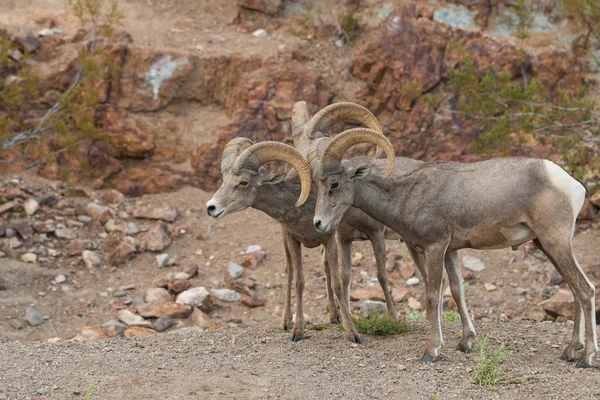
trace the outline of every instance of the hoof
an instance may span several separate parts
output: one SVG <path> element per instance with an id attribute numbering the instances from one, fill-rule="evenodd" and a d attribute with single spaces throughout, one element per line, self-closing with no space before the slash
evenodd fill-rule
<path id="1" fill-rule="evenodd" d="M 425 354 L 421 357 L 420 361 L 423 362 L 436 362 L 438 357 L 434 355 L 426 354 Z"/>
<path id="2" fill-rule="evenodd" d="M 575 366 L 577 368 L 589 368 L 592 366 L 586 362 L 582 361 L 578 361 Z"/>
<path id="3" fill-rule="evenodd" d="M 571 362 L 575 360 L 574 357 L 571 356 L 565 353 L 564 353 L 560 355 L 559 359 L 562 359 L 560 360 Z"/>
<path id="4" fill-rule="evenodd" d="M 348 340 L 353 343 L 359 344 L 363 344 L 363 341 L 361 337 L 356 335 L 354 335 L 350 337 L 349 336 Z"/>
<path id="5" fill-rule="evenodd" d="M 331 318 L 330 323 L 331 321 L 331 324 L 335 325 L 339 325 L 340 323 L 340 317 L 336 315 L 335 317 Z"/>
<path id="6" fill-rule="evenodd" d="M 293 334 L 291 337 L 291 341 L 293 342 L 297 342 L 303 339 L 305 337 L 301 334 Z"/>
<path id="7" fill-rule="evenodd" d="M 460 343 L 456 346 L 456 350 L 457 350 L 464 353 L 468 353 L 472 351 L 472 344 L 466 344 Z"/>

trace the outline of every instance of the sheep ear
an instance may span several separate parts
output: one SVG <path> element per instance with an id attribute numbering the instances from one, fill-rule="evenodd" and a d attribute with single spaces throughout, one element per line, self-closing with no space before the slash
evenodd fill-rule
<path id="1" fill-rule="evenodd" d="M 355 168 L 353 167 L 347 169 L 346 175 L 349 180 L 358 179 L 360 179 L 364 177 L 369 174 L 371 168 L 370 165 L 363 165 Z"/>

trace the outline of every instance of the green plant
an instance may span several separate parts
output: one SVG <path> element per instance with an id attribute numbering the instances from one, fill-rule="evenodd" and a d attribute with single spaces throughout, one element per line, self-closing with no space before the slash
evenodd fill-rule
<path id="1" fill-rule="evenodd" d="M 424 321 L 426 318 L 426 312 L 422 311 L 412 308 L 408 314 L 406 320 L 409 322 L 413 322 Z"/>
<path id="2" fill-rule="evenodd" d="M 432 400 L 439 400 L 441 399 L 440 395 L 436 393 L 436 394 L 433 395 L 431 399 Z"/>
<path id="3" fill-rule="evenodd" d="M 530 26 L 531 22 L 532 8 L 526 4 L 525 0 L 519 0 L 516 9 L 516 14 L 519 22 L 517 29 L 517 35 L 521 40 L 525 39 L 530 35 L 528 30 Z"/>
<path id="4" fill-rule="evenodd" d="M 495 391 L 498 384 L 504 380 L 502 376 L 506 367 L 500 365 L 505 361 L 508 356 L 508 352 L 503 345 L 495 349 L 493 347 L 486 336 L 483 340 L 478 340 L 477 343 L 480 349 L 479 354 L 476 359 L 476 364 L 474 369 L 475 373 L 475 383 L 482 386 L 486 387 L 490 390 Z"/>
<path id="5" fill-rule="evenodd" d="M 600 3 L 596 0 L 561 0 L 563 6 L 566 11 L 574 16 L 578 23 L 587 29 L 585 40 L 584 47 L 588 47 L 590 43 L 590 37 L 593 37 L 600 41 Z"/>
<path id="6" fill-rule="evenodd" d="M 449 83 L 454 93 L 455 109 L 450 111 L 456 114 L 477 120 L 483 131 L 471 145 L 471 151 L 490 157 L 510 155 L 512 151 L 528 143 L 552 144 L 561 154 L 566 168 L 580 179 L 585 180 L 592 171 L 600 169 L 600 160 L 597 143 L 600 143 L 600 112 L 595 102 L 584 97 L 585 86 L 572 93 L 560 92 L 552 93 L 537 79 L 515 79 L 510 73 L 496 74 L 491 67 L 479 74 L 474 62 L 469 55 L 465 55 L 458 68 L 450 69 Z"/>
<path id="7" fill-rule="evenodd" d="M 359 318 L 353 316 L 352 320 L 358 332 L 363 334 L 379 336 L 388 336 L 407 332 L 411 329 L 405 322 L 389 315 L 382 315 L 374 314 L 366 318 Z"/>
<path id="8" fill-rule="evenodd" d="M 94 383 L 92 383 L 89 387 L 87 391 L 85 396 L 85 400 L 91 400 L 94 396 L 96 387 Z"/>
<path id="9" fill-rule="evenodd" d="M 451 323 L 452 323 L 460 321 L 460 315 L 457 310 L 451 309 L 453 310 L 449 310 L 445 311 L 444 315 L 446 322 Z"/>
<path id="10" fill-rule="evenodd" d="M 66 1 L 84 26 L 91 22 L 91 39 L 81 48 L 77 61 L 78 67 L 68 88 L 58 96 L 56 103 L 48 109 L 41 119 L 31 111 L 40 107 L 39 100 L 40 78 L 26 62 L 16 66 L 19 70 L 15 79 L 7 80 L 0 80 L 0 111 L 0 134 L 3 150 L 20 149 L 23 156 L 17 159 L 5 160 L 0 156 L 0 163 L 10 163 L 28 168 L 55 157 L 60 153 L 71 148 L 84 139 L 109 139 L 96 128 L 95 111 L 101 100 L 99 94 L 112 74 L 118 71 L 118 66 L 108 50 L 96 48 L 98 35 L 111 35 L 114 27 L 122 21 L 123 16 L 115 0 L 73 0 Z M 0 59 L 5 62 L 6 44 L 0 43 Z"/>
<path id="11" fill-rule="evenodd" d="M 356 16 L 357 12 L 357 8 L 355 5 L 351 5 L 346 7 L 345 11 L 339 15 L 338 20 L 341 32 L 342 37 L 347 44 L 354 39 L 357 35 L 360 29 L 360 25 L 359 21 Z"/>

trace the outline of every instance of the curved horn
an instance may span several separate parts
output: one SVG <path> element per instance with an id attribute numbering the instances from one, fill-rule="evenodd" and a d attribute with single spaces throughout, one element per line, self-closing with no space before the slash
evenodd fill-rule
<path id="1" fill-rule="evenodd" d="M 341 102 L 332 104 L 326 107 L 313 116 L 306 126 L 305 131 L 310 140 L 314 138 L 317 132 L 325 132 L 335 124 L 342 121 L 347 120 L 355 121 L 368 128 L 376 131 L 382 133 L 383 131 L 376 117 L 366 108 L 358 104 L 347 102 Z"/>
<path id="2" fill-rule="evenodd" d="M 221 171 L 223 171 L 230 166 L 240 153 L 254 144 L 252 140 L 244 137 L 239 137 L 231 140 L 225 145 L 222 155 L 221 166 Z"/>
<path id="3" fill-rule="evenodd" d="M 299 101 L 293 104 L 291 122 L 292 120 L 292 133 L 294 137 L 300 134 L 304 125 L 309 122 L 310 119 L 307 104 L 305 101 Z"/>
<path id="4" fill-rule="evenodd" d="M 299 207 L 305 203 L 310 193 L 312 180 L 310 167 L 304 157 L 293 147 L 283 143 L 271 141 L 268 141 L 255 144 L 243 151 L 236 160 L 233 166 L 233 171 L 236 175 L 243 169 L 259 170 L 260 166 L 270 161 L 277 160 L 283 161 L 291 165 L 297 172 L 301 182 L 301 193 L 295 207 Z"/>
<path id="5" fill-rule="evenodd" d="M 394 168 L 395 162 L 395 155 L 393 147 L 390 141 L 379 132 L 365 128 L 355 128 L 343 132 L 333 138 L 325 150 L 321 160 L 321 173 L 332 169 L 332 167 L 339 166 L 342 160 L 344 153 L 352 146 L 356 144 L 365 142 L 374 144 L 383 149 L 386 154 L 388 162 L 387 169 L 384 176 L 386 179 Z"/>

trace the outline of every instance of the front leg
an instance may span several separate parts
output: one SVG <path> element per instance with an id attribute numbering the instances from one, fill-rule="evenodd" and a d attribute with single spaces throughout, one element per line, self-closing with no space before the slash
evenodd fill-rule
<path id="1" fill-rule="evenodd" d="M 325 275 L 326 289 L 328 304 L 327 308 L 331 323 L 336 325 L 340 323 L 340 320 L 335 300 L 335 296 L 332 288 L 331 277 L 326 248 L 322 246 L 321 253 L 322 263 Z"/>
<path id="2" fill-rule="evenodd" d="M 461 318 L 463 333 L 462 337 L 458 344 L 457 349 L 464 352 L 472 350 L 473 340 L 476 336 L 476 332 L 469 314 L 465 300 L 461 269 L 458 255 L 458 251 L 451 251 L 446 253 L 445 260 L 445 267 L 448 277 L 451 292 L 454 299 L 457 304 L 459 314 Z"/>
<path id="3" fill-rule="evenodd" d="M 342 320 L 342 324 L 345 332 L 346 338 L 353 343 L 362 343 L 362 339 L 354 327 L 348 305 L 348 303 L 345 299 L 345 293 L 338 269 L 338 251 L 336 242 L 337 241 L 333 234 L 328 241 L 326 247 L 333 286 L 334 291 L 337 297 L 340 308 Z"/>
<path id="4" fill-rule="evenodd" d="M 336 235 L 338 241 L 337 245 L 341 256 L 341 275 L 342 283 L 344 291 L 344 298 L 348 306 L 349 311 L 350 309 L 350 299 L 352 264 L 352 241 L 343 239 L 338 235 Z"/>
<path id="5" fill-rule="evenodd" d="M 387 314 L 398 319 L 399 315 L 395 308 L 388 285 L 389 284 L 386 266 L 386 254 L 385 237 L 382 229 L 371 235 L 370 238 L 376 260 L 377 268 L 377 277 L 383 291 L 385 297 L 387 308 Z"/>
<path id="6" fill-rule="evenodd" d="M 304 281 L 301 256 L 301 243 L 289 235 L 287 235 L 287 243 L 291 261 L 292 269 L 294 270 L 296 279 L 296 311 L 294 324 L 292 330 L 291 340 L 294 342 L 298 341 L 304 338 L 304 330 L 305 326 L 303 308 L 303 299 Z"/>
<path id="7" fill-rule="evenodd" d="M 286 230 L 282 230 L 282 236 L 286 261 L 285 271 L 286 275 L 286 294 L 284 306 L 284 310 L 282 318 L 282 330 L 290 330 L 292 327 L 291 298 L 292 287 L 293 279 L 293 275 L 292 262 L 290 254 L 288 247 L 288 242 Z"/>
<path id="8" fill-rule="evenodd" d="M 432 362 L 436 361 L 443 346 L 443 340 L 441 326 L 441 305 L 440 296 L 442 292 L 442 288 L 444 264 L 447 242 L 442 245 L 437 244 L 427 247 L 423 254 L 424 268 L 427 272 L 427 296 L 428 310 L 432 312 L 429 319 L 431 323 L 431 334 L 429 342 L 421 359 L 424 362 Z"/>

